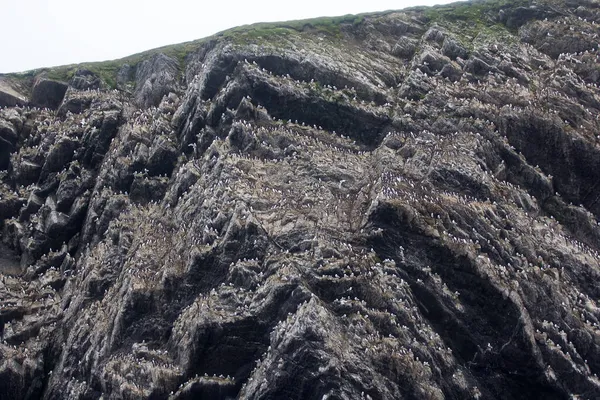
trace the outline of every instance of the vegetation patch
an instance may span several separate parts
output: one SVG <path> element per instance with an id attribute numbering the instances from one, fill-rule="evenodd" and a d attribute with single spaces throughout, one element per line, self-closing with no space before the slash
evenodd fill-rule
<path id="1" fill-rule="evenodd" d="M 358 15 L 347 15 L 336 17 L 324 17 L 292 21 L 267 23 L 259 23 L 237 27 L 221 32 L 216 35 L 233 39 L 235 41 L 250 41 L 263 40 L 289 36 L 295 33 L 307 32 L 307 31 L 327 34 L 336 37 L 341 37 L 341 27 L 344 25 L 359 25 L 364 19 L 364 14 Z"/>

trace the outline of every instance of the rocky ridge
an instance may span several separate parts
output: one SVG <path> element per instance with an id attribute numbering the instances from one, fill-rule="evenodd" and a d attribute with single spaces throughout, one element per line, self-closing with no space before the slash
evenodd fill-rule
<path id="1" fill-rule="evenodd" d="M 531 399 L 598 398 L 600 362 L 600 246 L 599 3 L 595 1 L 510 1 L 479 2 L 237 29 L 187 45 L 183 56 L 167 47 L 132 60 L 0 76 L 0 270 L 0 329 L 0 397 L 8 399 L 282 399 Z"/>

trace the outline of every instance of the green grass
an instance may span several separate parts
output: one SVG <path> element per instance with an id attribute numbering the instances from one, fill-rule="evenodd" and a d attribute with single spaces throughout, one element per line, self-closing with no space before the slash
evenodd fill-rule
<path id="1" fill-rule="evenodd" d="M 504 8 L 515 8 L 519 6 L 528 6 L 530 3 L 526 0 L 475 0 L 471 1 L 465 1 L 430 7 L 416 7 L 410 9 L 421 13 L 430 24 L 434 23 L 446 28 L 458 36 L 467 46 L 475 40 L 481 40 L 487 38 L 500 38 L 504 41 L 512 41 L 515 32 L 509 31 L 507 27 L 497 21 L 499 11 Z"/>
<path id="2" fill-rule="evenodd" d="M 185 65 L 185 59 L 188 54 L 196 50 L 198 46 L 210 38 L 161 47 L 132 55 L 121 59 L 96 62 L 84 63 L 38 69 L 17 73 L 3 74 L 7 77 L 22 81 L 31 80 L 40 74 L 45 73 L 47 78 L 60 81 L 67 82 L 70 80 L 78 69 L 85 69 L 89 70 L 98 76 L 111 88 L 116 88 L 116 79 L 118 71 L 124 64 L 128 64 L 132 67 L 158 53 L 163 53 L 168 56 L 175 58 L 179 63 L 182 69 Z"/>
<path id="3" fill-rule="evenodd" d="M 218 38 L 223 38 L 240 45 L 251 43 L 279 46 L 286 45 L 292 37 L 305 33 L 319 33 L 336 42 L 342 38 L 343 26 L 356 26 L 362 23 L 367 15 L 374 18 L 394 11 L 375 13 L 316 18 L 284 22 L 260 23 L 232 28 L 203 39 L 157 48 L 129 56 L 122 59 L 38 69 L 16 74 L 5 74 L 10 78 L 21 81 L 25 84 L 41 73 L 46 73 L 48 78 L 68 82 L 79 68 L 85 68 L 96 74 L 111 88 L 115 88 L 117 73 L 125 63 L 133 67 L 157 53 L 163 53 L 178 60 L 181 70 L 185 69 L 186 57 L 202 44 Z M 475 0 L 431 7 L 414 7 L 403 11 L 410 12 L 419 12 L 430 24 L 435 23 L 447 27 L 462 38 L 467 45 L 477 38 L 482 39 L 501 36 L 510 37 L 511 35 L 504 26 L 497 23 L 495 19 L 500 9 L 508 6 L 513 7 L 530 4 L 525 0 Z"/>
<path id="4" fill-rule="evenodd" d="M 119 70 L 125 63 L 134 68 L 138 64 L 156 54 L 162 53 L 177 60 L 181 69 L 185 68 L 185 60 L 188 54 L 196 50 L 206 40 L 202 39 L 200 40 L 192 41 L 179 44 L 166 46 L 135 54 L 121 59 L 108 61 L 89 63 L 83 63 L 76 66 L 65 75 L 70 78 L 77 68 L 84 68 L 89 70 L 96 74 L 112 88 L 116 88 L 116 78 Z"/>
<path id="5" fill-rule="evenodd" d="M 430 21 L 435 22 L 443 20 L 453 22 L 466 22 L 480 24 L 494 24 L 499 11 L 503 8 L 514 8 L 520 6 L 526 6 L 531 3 L 526 0 L 475 0 L 471 1 L 465 1 L 430 7 L 425 7 L 421 8 L 424 14 Z"/>
<path id="6" fill-rule="evenodd" d="M 336 37 L 341 37 L 341 26 L 344 24 L 359 25 L 364 19 L 364 14 L 358 15 L 347 15 L 336 17 L 325 17 L 283 22 L 263 23 L 259 23 L 237 27 L 218 33 L 214 36 L 220 36 L 233 39 L 237 42 L 271 39 L 277 37 L 285 37 L 297 33 L 312 31 L 323 33 Z"/>
<path id="7" fill-rule="evenodd" d="M 42 72 L 46 71 L 47 78 L 60 81 L 68 81 L 72 77 L 74 73 L 77 69 L 77 65 L 70 65 L 48 69 L 42 69 Z"/>

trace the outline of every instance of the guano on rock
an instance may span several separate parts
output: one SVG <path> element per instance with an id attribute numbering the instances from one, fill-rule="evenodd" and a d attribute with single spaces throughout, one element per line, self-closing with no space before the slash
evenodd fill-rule
<path id="1" fill-rule="evenodd" d="M 600 257 L 600 138 L 599 43 L 600 4 L 596 1 L 488 1 L 237 28 L 202 40 L 168 47 L 110 62 L 53 68 L 0 76 L 0 399 L 534 399 L 600 399 Z"/>

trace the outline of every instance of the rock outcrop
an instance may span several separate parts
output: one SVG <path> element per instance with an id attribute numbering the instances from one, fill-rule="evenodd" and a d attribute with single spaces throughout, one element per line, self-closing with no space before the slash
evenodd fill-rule
<path id="1" fill-rule="evenodd" d="M 62 82 L 49 79 L 42 78 L 37 80 L 33 87 L 31 97 L 31 101 L 33 105 L 38 107 L 56 109 L 61 103 L 67 90 L 68 85 Z"/>
<path id="2" fill-rule="evenodd" d="M 78 66 L 68 85 L 54 82 L 51 90 L 32 89 L 31 105 L 3 103 L 0 118 L 0 399 L 549 399 L 600 398 L 600 150 L 598 48 L 600 6 L 597 2 L 509 1 L 411 9 L 369 15 L 242 28 L 220 34 L 187 48 L 185 57 L 166 48 L 147 56 L 111 63 L 112 76 Z"/>
<path id="3" fill-rule="evenodd" d="M 10 85 L 0 79 L 0 107 L 6 107 L 23 106 L 27 104 L 27 99 L 22 95 L 16 91 Z"/>

